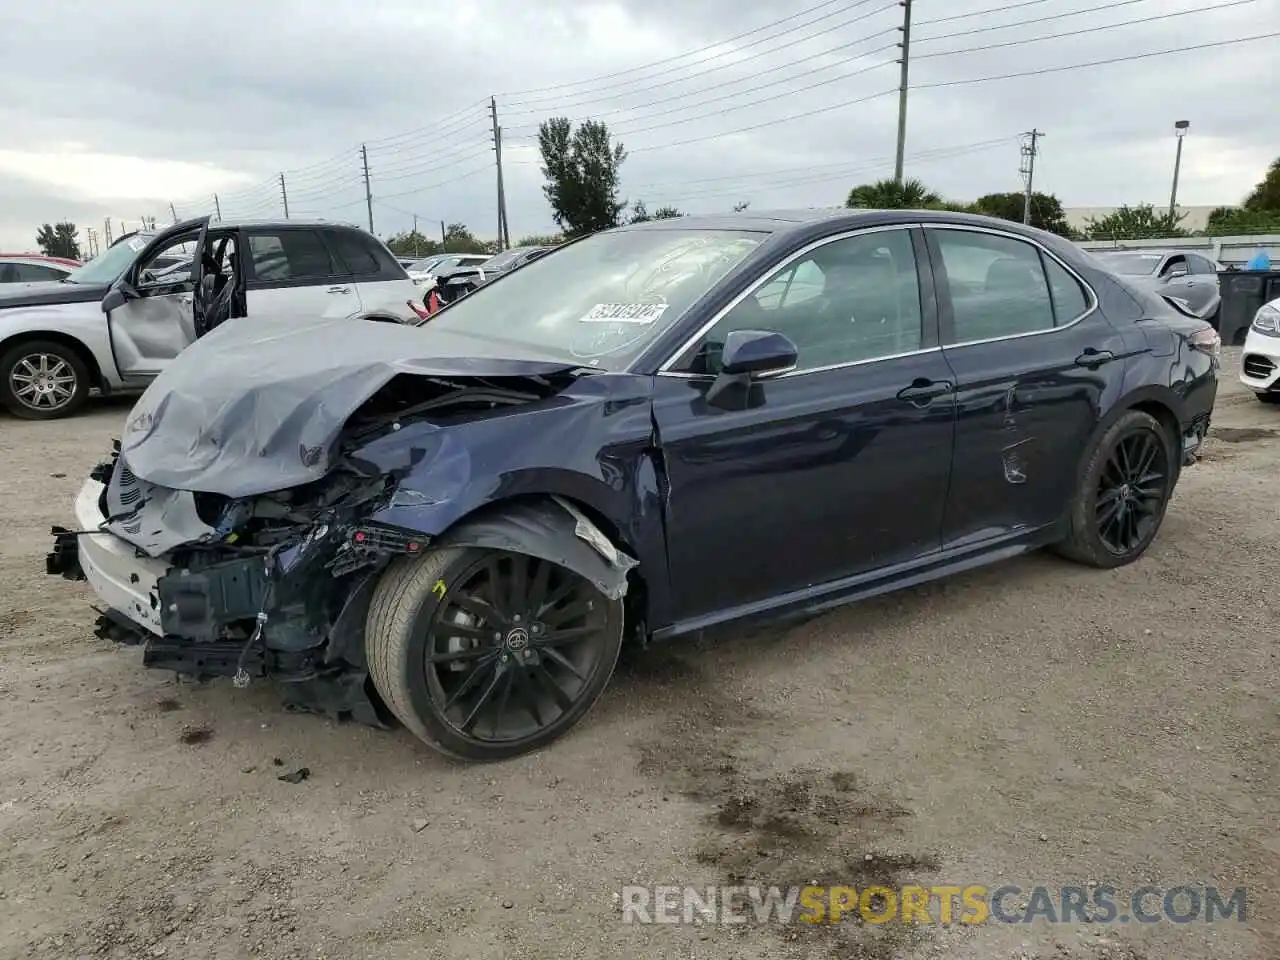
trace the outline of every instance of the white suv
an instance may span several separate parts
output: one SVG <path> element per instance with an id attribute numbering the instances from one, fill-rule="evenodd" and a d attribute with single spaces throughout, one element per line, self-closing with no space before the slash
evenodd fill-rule
<path id="1" fill-rule="evenodd" d="M 25 419 L 55 419 L 76 411 L 94 387 L 105 393 L 143 390 L 184 347 L 225 320 L 238 317 L 346 318 L 408 323 L 426 315 L 419 290 L 383 242 L 357 227 L 324 221 L 210 221 L 205 218 L 175 225 L 163 232 L 130 234 L 59 282 L 0 289 L 0 404 Z"/>

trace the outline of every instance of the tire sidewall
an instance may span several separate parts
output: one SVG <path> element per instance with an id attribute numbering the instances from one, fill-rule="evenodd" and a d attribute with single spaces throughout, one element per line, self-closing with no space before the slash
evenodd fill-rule
<path id="1" fill-rule="evenodd" d="M 500 744 L 487 744 L 461 735 L 439 715 L 429 687 L 426 659 L 430 633 L 427 627 L 455 585 L 463 581 L 478 563 L 491 555 L 493 551 L 481 548 L 463 548 L 447 563 L 440 577 L 445 586 L 444 597 L 438 596 L 434 589 L 427 590 L 414 613 L 404 661 L 399 665 L 413 712 L 427 729 L 440 749 L 454 756 L 473 761 L 502 760 L 538 749 L 563 735 L 590 710 L 611 678 L 620 651 L 623 632 L 623 605 L 621 600 L 611 600 L 598 593 L 600 601 L 606 604 L 608 638 L 595 672 L 571 709 L 531 737 Z"/>
<path id="2" fill-rule="evenodd" d="M 53 420 L 68 416 L 77 411 L 85 402 L 90 388 L 90 376 L 86 365 L 74 349 L 53 341 L 29 340 L 10 348 L 0 358 L 0 404 L 17 418 L 29 420 Z M 72 398 L 61 407 L 51 410 L 36 410 L 22 403 L 13 392 L 10 376 L 14 368 L 24 357 L 41 353 L 57 356 L 71 367 L 76 377 L 76 386 Z"/>
<path id="3" fill-rule="evenodd" d="M 1103 435 L 1084 477 L 1078 503 L 1077 523 L 1086 531 L 1091 550 L 1099 566 L 1116 567 L 1133 562 L 1142 556 L 1159 533 L 1180 472 L 1175 448 L 1167 428 L 1151 415 L 1139 410 L 1130 410 L 1117 419 Z M 1095 520 L 1099 481 L 1109 459 L 1121 439 L 1139 430 L 1144 430 L 1154 433 L 1164 448 L 1168 470 L 1167 491 L 1156 515 L 1154 524 L 1136 549 L 1122 555 L 1114 554 L 1102 540 Z"/>

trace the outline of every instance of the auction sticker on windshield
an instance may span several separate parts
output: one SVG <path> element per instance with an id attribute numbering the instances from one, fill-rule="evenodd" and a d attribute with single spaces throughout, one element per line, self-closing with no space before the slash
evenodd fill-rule
<path id="1" fill-rule="evenodd" d="M 616 303 L 612 304 L 602 303 L 594 306 L 579 321 L 586 323 L 620 323 L 651 324 L 657 321 L 667 309 L 669 305 L 665 303 Z"/>
<path id="2" fill-rule="evenodd" d="M 132 237 L 127 243 L 130 249 L 136 252 L 141 251 L 146 245 L 146 239 L 139 237 Z"/>

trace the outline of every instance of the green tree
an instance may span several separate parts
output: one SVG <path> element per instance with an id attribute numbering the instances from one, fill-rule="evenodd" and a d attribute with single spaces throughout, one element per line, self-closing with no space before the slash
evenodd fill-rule
<path id="1" fill-rule="evenodd" d="M 634 224 L 639 223 L 646 222 L 652 219 L 648 213 L 643 199 L 636 201 L 632 207 L 629 222 Z"/>
<path id="2" fill-rule="evenodd" d="M 663 206 L 655 210 L 651 217 L 655 220 L 670 219 L 683 217 L 685 214 L 674 206 Z"/>
<path id="3" fill-rule="evenodd" d="M 670 219 L 684 216 L 684 213 L 677 208 L 669 205 L 660 207 L 651 214 L 647 210 L 643 200 L 637 200 L 632 207 L 629 223 L 639 223 L 654 220 Z"/>
<path id="4" fill-rule="evenodd" d="M 539 125 L 539 147 L 545 184 L 542 191 L 551 206 L 555 222 L 570 236 L 577 236 L 616 226 L 628 202 L 619 199 L 620 169 L 627 155 L 622 143 L 612 143 L 607 125 L 598 121 L 584 121 L 574 130 L 568 117 L 555 117 Z"/>
<path id="5" fill-rule="evenodd" d="M 36 236 L 36 242 L 45 255 L 75 259 L 80 259 L 81 255 L 78 239 L 78 229 L 74 223 L 64 221 L 51 225 L 47 222 L 41 226 Z"/>
<path id="6" fill-rule="evenodd" d="M 1074 233 L 1067 222 L 1060 199 L 1051 194 L 1032 192 L 1030 225 L 1069 238 Z M 1015 222 L 1022 222 L 1025 196 L 1022 192 L 1008 192 L 988 194 L 978 198 L 973 205 L 974 212 Z"/>
<path id="7" fill-rule="evenodd" d="M 1137 239 L 1151 238 L 1162 239 L 1188 236 L 1188 232 L 1179 226 L 1187 214 L 1181 213 L 1156 212 L 1150 203 L 1132 207 L 1122 206 L 1112 213 L 1102 218 L 1087 218 L 1085 225 L 1085 233 L 1088 240 Z"/>
<path id="8" fill-rule="evenodd" d="M 1266 211 L 1280 213 L 1280 158 L 1276 158 L 1270 165 L 1262 181 L 1258 183 L 1245 200 L 1243 205 L 1246 210 L 1257 212 Z"/>
<path id="9" fill-rule="evenodd" d="M 1272 210 L 1253 210 L 1240 207 L 1219 207 L 1210 212 L 1203 235 L 1208 236 L 1232 236 L 1266 234 L 1280 233 L 1280 209 Z"/>
<path id="10" fill-rule="evenodd" d="M 746 211 L 750 205 L 750 201 L 742 201 L 737 203 L 733 207 L 733 212 L 738 213 Z"/>
<path id="11" fill-rule="evenodd" d="M 845 206 L 851 208 L 890 209 L 915 209 L 926 208 L 942 202 L 942 197 L 930 189 L 920 180 L 912 178 L 904 180 L 900 183 L 891 179 L 884 179 L 868 184 L 859 185 L 850 191 Z"/>
<path id="12" fill-rule="evenodd" d="M 386 241 L 387 246 L 395 255 L 406 257 L 414 256 L 425 257 L 440 252 L 440 241 L 428 238 L 417 231 L 408 231 L 395 234 Z"/>
<path id="13" fill-rule="evenodd" d="M 451 223 L 446 226 L 443 241 L 442 252 L 461 253 L 495 253 L 500 247 L 496 241 L 488 242 L 482 241 L 475 237 L 464 223 Z"/>
<path id="14" fill-rule="evenodd" d="M 565 237 L 559 234 L 551 235 L 535 235 L 521 236 L 514 245 L 518 247 L 539 246 L 556 246 L 564 242 Z"/>

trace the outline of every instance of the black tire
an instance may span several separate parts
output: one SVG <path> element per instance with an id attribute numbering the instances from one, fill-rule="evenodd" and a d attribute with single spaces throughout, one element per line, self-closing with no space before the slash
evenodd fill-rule
<path id="1" fill-rule="evenodd" d="M 0 403 L 16 417 L 29 420 L 51 420 L 68 416 L 79 410 L 87 400 L 90 387 L 90 374 L 85 363 L 74 349 L 55 341 L 29 340 L 13 346 L 0 357 Z M 41 391 L 31 398 L 20 395 L 18 378 L 39 369 L 43 357 L 45 372 L 65 371 L 48 391 Z M 52 405 L 43 406 L 46 397 Z M 69 376 L 73 378 L 69 383 L 62 376 Z M 62 396 L 67 389 L 70 394 Z"/>
<path id="2" fill-rule="evenodd" d="M 366 623 L 366 650 L 371 679 L 391 711 L 408 729 L 439 753 L 470 761 L 499 761 L 535 750 L 562 736 L 586 714 L 606 687 L 617 661 L 623 637 L 623 603 L 606 598 L 591 583 L 560 567 L 525 555 L 475 548 L 445 548 L 418 558 L 401 558 L 387 568 L 375 590 Z M 524 570 L 524 591 L 513 590 L 517 570 Z M 494 583 L 500 584 L 496 604 L 489 600 Z M 540 582 L 545 604 L 535 600 Z M 516 609 L 535 611 L 535 616 L 515 613 Z M 523 604 L 512 594 L 523 592 Z"/>
<path id="3" fill-rule="evenodd" d="M 1280 404 L 1280 393 L 1255 393 L 1255 395 L 1260 402 L 1268 404 Z"/>
<path id="4" fill-rule="evenodd" d="M 1055 549 L 1069 559 L 1097 568 L 1110 569 L 1131 563 L 1142 556 L 1159 531 L 1181 467 L 1169 429 L 1144 411 L 1130 410 L 1120 416 L 1102 435 L 1083 468 L 1080 485 L 1068 509 L 1068 535 Z M 1145 470 L 1141 461 L 1149 455 L 1153 460 Z"/>

